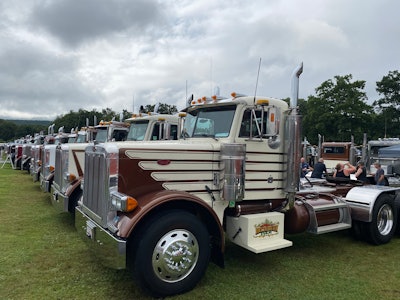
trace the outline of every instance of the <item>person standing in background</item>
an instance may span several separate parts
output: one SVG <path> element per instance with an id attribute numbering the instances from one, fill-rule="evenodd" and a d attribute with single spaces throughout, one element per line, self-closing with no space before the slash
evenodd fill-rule
<path id="1" fill-rule="evenodd" d="M 318 162 L 314 165 L 314 168 L 311 175 L 311 178 L 322 178 L 323 174 L 325 174 L 326 176 L 327 172 L 326 165 L 324 164 L 324 160 L 323 158 L 319 158 Z"/>
<path id="2" fill-rule="evenodd" d="M 375 161 L 374 166 L 376 168 L 376 172 L 374 177 L 376 185 L 380 185 L 381 186 L 385 185 L 385 180 L 384 171 L 381 167 L 381 164 Z"/>
<path id="3" fill-rule="evenodd" d="M 303 179 L 308 172 L 313 170 L 313 168 L 311 168 L 309 164 L 306 162 L 304 157 L 301 157 L 301 176 Z"/>
<path id="4" fill-rule="evenodd" d="M 368 181 L 367 176 L 366 168 L 363 161 L 359 161 L 357 165 L 355 176 L 359 181 L 366 182 Z"/>
<path id="5" fill-rule="evenodd" d="M 334 178 L 339 177 L 346 178 L 350 178 L 350 174 L 354 173 L 356 170 L 356 169 L 353 165 L 348 162 L 344 163 L 338 163 L 335 168 L 335 170 L 333 176 Z"/>

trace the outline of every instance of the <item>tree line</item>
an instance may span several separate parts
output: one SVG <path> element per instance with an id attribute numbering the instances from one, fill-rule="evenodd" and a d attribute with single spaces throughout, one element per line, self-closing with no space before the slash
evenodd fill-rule
<path id="1" fill-rule="evenodd" d="M 54 130 L 57 134 L 58 129 L 62 128 L 64 132 L 68 133 L 72 130 L 78 130 L 82 127 L 98 125 L 100 121 L 109 121 L 113 120 L 118 121 L 124 120 L 132 117 L 132 113 L 124 110 L 120 113 L 114 111 L 109 108 L 98 111 L 95 109 L 91 111 L 80 109 L 76 112 L 71 110 L 67 114 L 58 116 L 52 121 L 44 122 L 32 121 L 18 122 L 0 119 L 0 142 L 12 141 L 21 138 L 28 136 L 34 136 L 35 133 L 43 132 L 43 134 L 47 134 L 50 126 L 54 123 Z M 177 109 L 175 105 L 171 105 L 160 103 L 157 109 L 158 113 L 163 114 L 172 114 L 177 112 Z M 140 109 L 145 113 L 154 111 L 156 105 L 146 105 Z"/>
<path id="2" fill-rule="evenodd" d="M 309 96 L 307 100 L 300 99 L 299 104 L 299 109 L 303 117 L 303 133 L 312 144 L 318 143 L 318 134 L 322 135 L 325 141 L 350 141 L 353 136 L 356 144 L 362 144 L 364 133 L 366 133 L 369 140 L 387 137 L 395 138 L 400 136 L 400 73 L 397 71 L 391 71 L 376 83 L 376 90 L 380 98 L 372 102 L 372 105 L 367 104 L 367 97 L 364 90 L 366 82 L 361 80 L 353 80 L 352 75 L 338 76 L 324 82 L 316 89 L 316 95 Z"/>
<path id="3" fill-rule="evenodd" d="M 400 137 L 400 71 L 391 71 L 376 83 L 376 90 L 379 96 L 370 106 L 367 102 L 367 96 L 364 90 L 366 81 L 353 79 L 352 75 L 336 76 L 332 79 L 327 80 L 315 89 L 315 95 L 311 95 L 306 99 L 298 99 L 299 110 L 302 115 L 303 135 L 312 144 L 318 144 L 318 135 L 322 136 L 324 141 L 351 141 L 352 136 L 356 144 L 361 144 L 365 133 L 367 134 L 368 140 L 387 137 Z M 65 132 L 69 132 L 73 129 L 89 125 L 94 125 L 95 120 L 109 121 L 113 119 L 119 120 L 119 114 L 109 108 L 99 111 L 95 110 L 89 111 L 81 109 L 76 112 L 72 111 L 64 115 L 59 116 L 53 121 L 45 125 L 34 125 L 24 124 L 18 125 L 10 121 L 0 119 L 0 141 L 8 141 L 42 131 L 47 134 L 48 125 L 55 124 L 55 130 L 63 126 Z M 160 103 L 157 108 L 159 113 L 173 114 L 177 112 L 177 106 Z M 140 108 L 144 112 L 154 111 L 155 105 L 148 105 Z M 123 119 L 131 117 L 131 113 L 125 110 L 121 113 Z M 284 100 L 289 101 L 289 97 Z"/>

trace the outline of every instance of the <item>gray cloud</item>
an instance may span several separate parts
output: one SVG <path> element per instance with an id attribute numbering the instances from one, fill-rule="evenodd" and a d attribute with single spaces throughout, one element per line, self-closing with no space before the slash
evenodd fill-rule
<path id="1" fill-rule="evenodd" d="M 122 32 L 132 29 L 134 32 L 144 34 L 144 32 L 156 24 L 159 23 L 162 15 L 159 10 L 160 6 L 155 1 L 137 0 L 133 1 L 125 0 L 84 0 L 76 2 L 74 1 L 64 0 L 60 1 L 39 2 L 34 8 L 32 12 L 31 19 L 32 23 L 44 29 L 60 40 L 64 43 L 71 46 L 77 46 L 88 40 L 92 40 L 115 33 Z"/>
<path id="2" fill-rule="evenodd" d="M 312 1 L 275 0 L 269 1 L 255 0 L 245 4 L 239 1 L 205 0 L 87 0 L 83 1 L 55 0 L 5 0 L 0 2 L 0 106 L 0 118 L 29 118 L 52 119 L 71 110 L 111 108 L 116 111 L 123 109 L 132 110 L 133 98 L 136 107 L 161 101 L 183 108 L 187 94 L 193 93 L 195 97 L 210 96 L 218 85 L 223 96 L 233 91 L 254 95 L 259 60 L 262 59 L 257 94 L 285 98 L 290 96 L 290 75 L 295 66 L 303 60 L 304 70 L 300 84 L 300 97 L 307 98 L 324 81 L 339 75 L 353 74 L 353 80 L 365 80 L 370 104 L 376 98 L 375 83 L 390 71 L 399 69 L 398 59 L 400 20 L 396 15 L 400 7 L 400 2 L 371 0 L 367 4 L 360 0 L 350 1 L 340 0 Z"/>

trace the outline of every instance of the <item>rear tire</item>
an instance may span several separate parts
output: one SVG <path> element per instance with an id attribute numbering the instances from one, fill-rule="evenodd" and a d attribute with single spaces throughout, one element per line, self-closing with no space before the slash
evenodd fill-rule
<path id="1" fill-rule="evenodd" d="M 210 254 L 210 247 L 209 234 L 203 223 L 192 214 L 181 210 L 171 210 L 171 211 L 161 214 L 154 218 L 143 227 L 144 229 L 140 235 L 140 239 L 136 244 L 134 263 L 134 275 L 139 282 L 141 287 L 155 297 L 163 297 L 183 293 L 193 289 L 203 276 L 208 265 Z"/>
<path id="2" fill-rule="evenodd" d="M 357 221 L 353 220 L 352 224 L 351 233 L 354 239 L 361 241 L 365 241 L 366 239 L 366 235 L 365 237 L 366 231 L 366 224 L 365 222 Z"/>
<path id="3" fill-rule="evenodd" d="M 388 243 L 392 238 L 394 234 L 396 229 L 397 217 L 397 210 L 394 202 L 391 196 L 387 194 L 382 194 L 384 195 L 379 196 L 374 205 L 372 213 L 372 220 L 370 223 L 366 223 L 367 235 L 369 242 L 378 245 Z"/>

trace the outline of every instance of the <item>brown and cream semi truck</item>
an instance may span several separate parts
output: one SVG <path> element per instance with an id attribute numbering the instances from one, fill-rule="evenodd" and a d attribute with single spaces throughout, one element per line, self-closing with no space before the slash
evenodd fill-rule
<path id="1" fill-rule="evenodd" d="M 285 237 L 286 233 L 310 232 L 320 234 L 354 227 L 356 233 L 375 244 L 382 244 L 390 241 L 394 233 L 398 216 L 399 189 L 387 187 L 366 186 L 349 188 L 340 195 L 334 187 L 312 187 L 308 190 L 299 190 L 301 143 L 301 128 L 297 105 L 298 81 L 303 68 L 301 64 L 293 73 L 291 104 L 276 98 L 233 94 L 229 99 L 203 98 L 191 103 L 181 114 L 184 120 L 178 141 L 140 142 L 118 142 L 89 145 L 85 151 L 85 171 L 83 185 L 83 195 L 76 208 L 75 223 L 77 230 L 101 262 L 113 268 L 130 268 L 138 281 L 139 285 L 154 296 L 161 297 L 185 292 L 195 287 L 205 272 L 210 259 L 223 267 L 224 261 L 225 238 L 255 254 L 290 247 L 293 243 Z"/>

